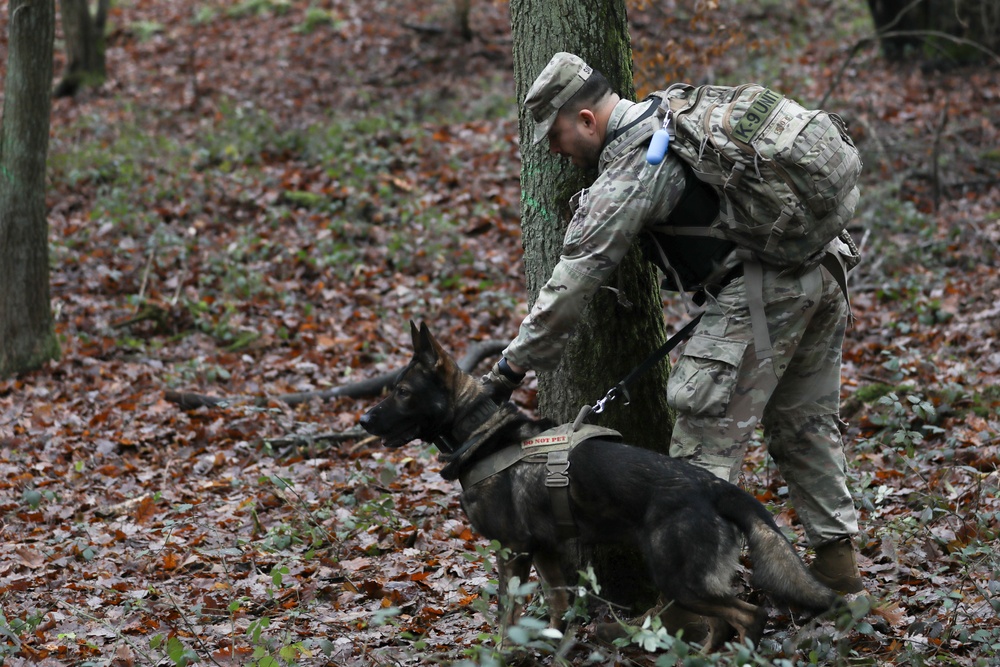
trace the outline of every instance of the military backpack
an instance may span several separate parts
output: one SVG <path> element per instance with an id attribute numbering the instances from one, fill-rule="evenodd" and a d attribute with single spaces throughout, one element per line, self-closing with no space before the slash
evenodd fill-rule
<path id="1" fill-rule="evenodd" d="M 840 117 L 825 111 L 807 109 L 796 102 L 756 83 L 736 87 L 678 84 L 648 96 L 649 104 L 639 117 L 610 136 L 606 148 L 618 155 L 647 141 L 647 160 L 658 165 L 668 149 L 681 159 L 690 176 L 684 196 L 667 221 L 652 226 L 644 236 L 644 251 L 669 276 L 666 282 L 676 290 L 699 290 L 713 273 L 714 266 L 736 248 L 745 282 L 757 357 L 765 360 L 773 355 L 763 300 L 763 274 L 766 268 L 800 272 L 824 264 L 848 298 L 847 271 L 859 261 L 858 251 L 846 230 L 859 200 L 858 180 L 863 162 Z M 701 237 L 705 242 L 674 248 L 669 236 Z"/>
<path id="2" fill-rule="evenodd" d="M 675 85 L 649 96 L 660 101 L 655 117 L 669 136 L 669 149 L 689 166 L 696 179 L 713 187 L 719 196 L 719 214 L 709 226 L 684 226 L 683 221 L 656 230 L 671 235 L 708 236 L 731 241 L 765 265 L 780 269 L 818 264 L 827 245 L 843 233 L 859 201 L 857 182 L 862 166 L 860 155 L 839 116 L 820 110 L 808 110 L 794 101 L 756 83 L 736 87 Z"/>

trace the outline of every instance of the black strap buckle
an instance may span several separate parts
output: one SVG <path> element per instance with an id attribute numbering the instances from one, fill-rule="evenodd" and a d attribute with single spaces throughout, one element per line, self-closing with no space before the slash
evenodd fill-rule
<path id="1" fill-rule="evenodd" d="M 661 360 L 678 345 L 692 335 L 703 314 L 698 314 L 659 348 L 638 366 L 631 371 L 625 378 L 609 390 L 605 396 L 597 401 L 594 406 L 583 406 L 574 423 L 573 430 L 577 430 L 586 418 L 591 414 L 601 414 L 605 409 L 607 404 L 616 399 L 620 394 L 624 396 L 626 405 L 630 404 L 630 396 L 628 392 L 628 386 L 639 376 Z"/>

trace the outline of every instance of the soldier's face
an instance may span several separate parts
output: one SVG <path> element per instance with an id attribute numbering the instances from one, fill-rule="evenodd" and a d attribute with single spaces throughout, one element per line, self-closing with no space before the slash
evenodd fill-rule
<path id="1" fill-rule="evenodd" d="M 562 112 L 557 117 L 548 135 L 551 153 L 569 158 L 574 165 L 581 167 L 588 168 L 597 166 L 601 150 L 602 141 L 597 129 L 596 119 L 591 111 L 584 109 L 575 114 Z"/>

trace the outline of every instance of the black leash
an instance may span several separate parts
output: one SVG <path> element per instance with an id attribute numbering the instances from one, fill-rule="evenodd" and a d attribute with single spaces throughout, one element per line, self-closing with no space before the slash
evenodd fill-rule
<path id="1" fill-rule="evenodd" d="M 672 336 L 660 347 L 635 368 L 621 381 L 609 390 L 604 397 L 595 402 L 594 406 L 584 405 L 573 424 L 573 431 L 577 430 L 586 418 L 591 414 L 601 414 L 609 403 L 613 401 L 621 395 L 625 396 L 625 406 L 630 402 L 628 387 L 641 375 L 647 371 L 660 361 L 682 342 L 691 336 L 703 314 L 699 314 L 690 321 L 680 330 Z"/>

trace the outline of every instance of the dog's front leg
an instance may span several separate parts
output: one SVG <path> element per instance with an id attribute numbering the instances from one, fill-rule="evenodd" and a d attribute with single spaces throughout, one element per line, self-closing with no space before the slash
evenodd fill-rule
<path id="1" fill-rule="evenodd" d="M 532 559 L 532 554 L 524 552 L 513 552 L 502 548 L 497 554 L 498 583 L 499 595 L 498 605 L 500 613 L 501 637 L 506 637 L 507 629 L 516 622 L 521 610 L 521 605 L 511 594 L 509 584 L 513 577 L 517 577 L 521 586 L 528 580 Z"/>
<path id="2" fill-rule="evenodd" d="M 533 560 L 536 571 L 545 589 L 545 596 L 549 609 L 550 627 L 561 630 L 565 629 L 564 617 L 569 605 L 569 594 L 559 552 L 545 551 L 536 553 Z"/>

